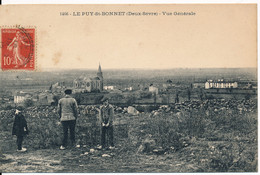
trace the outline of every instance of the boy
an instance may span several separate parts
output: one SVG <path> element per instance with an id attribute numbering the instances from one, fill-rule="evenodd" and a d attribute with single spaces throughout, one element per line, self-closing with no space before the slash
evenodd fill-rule
<path id="1" fill-rule="evenodd" d="M 27 122 L 26 122 L 25 118 L 22 113 L 23 107 L 19 106 L 18 106 L 15 113 L 15 117 L 13 125 L 12 135 L 16 135 L 17 137 L 17 147 L 18 147 L 17 151 L 19 152 L 23 152 L 27 151 L 27 149 L 22 147 L 23 137 L 28 134 Z"/>
<path id="2" fill-rule="evenodd" d="M 101 131 L 101 146 L 98 147 L 98 149 L 101 149 L 106 147 L 106 145 L 109 145 L 109 149 L 114 149 L 113 134 L 113 126 L 114 114 L 114 110 L 113 106 L 108 103 L 109 99 L 106 97 L 105 97 L 101 100 L 103 103 L 103 104 L 100 109 L 100 113 Z M 109 143 L 106 140 L 108 139 Z M 108 138 L 106 138 L 107 136 Z"/>

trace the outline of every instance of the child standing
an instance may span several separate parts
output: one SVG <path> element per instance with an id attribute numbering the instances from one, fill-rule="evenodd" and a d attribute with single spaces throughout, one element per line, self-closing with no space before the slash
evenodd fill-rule
<path id="1" fill-rule="evenodd" d="M 27 122 L 26 122 L 25 118 L 22 113 L 23 107 L 19 106 L 18 106 L 15 113 L 15 117 L 13 125 L 12 135 L 16 135 L 17 137 L 17 143 L 18 149 L 16 150 L 20 152 L 24 152 L 28 149 L 22 147 L 23 137 L 28 134 Z"/>

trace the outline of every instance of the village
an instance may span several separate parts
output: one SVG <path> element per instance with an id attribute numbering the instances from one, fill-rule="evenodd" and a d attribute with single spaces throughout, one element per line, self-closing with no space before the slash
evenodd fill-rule
<path id="1" fill-rule="evenodd" d="M 58 100 L 64 95 L 64 90 L 70 87 L 73 91 L 73 95 L 79 104 L 86 105 L 94 105 L 101 104 L 101 100 L 104 96 L 109 97 L 111 104 L 118 105 L 122 107 L 127 107 L 133 105 L 139 106 L 142 105 L 168 105 L 176 103 L 181 103 L 187 101 L 201 101 L 209 99 L 247 99 L 251 97 L 256 97 L 257 91 L 257 85 L 256 81 L 240 79 L 214 79 L 216 80 L 208 79 L 204 81 L 192 81 L 183 83 L 175 82 L 169 79 L 161 83 L 153 82 L 142 84 L 131 82 L 125 85 L 119 84 L 104 84 L 103 73 L 101 69 L 101 65 L 99 65 L 96 75 L 96 77 L 91 77 L 82 75 L 73 80 L 69 80 L 69 82 L 61 81 L 51 84 L 47 88 L 37 89 L 31 89 L 33 84 L 27 86 L 23 89 L 17 89 L 1 93 L 0 102 L 2 108 L 9 108 L 20 105 L 31 106 L 38 105 L 36 106 L 47 105 L 57 105 Z"/>

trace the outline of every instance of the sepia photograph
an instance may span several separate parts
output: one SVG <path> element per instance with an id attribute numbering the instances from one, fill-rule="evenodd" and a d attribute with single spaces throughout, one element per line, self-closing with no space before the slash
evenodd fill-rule
<path id="1" fill-rule="evenodd" d="M 258 173 L 258 85 L 257 44 L 257 4 L 115 4 L 55 5 L 0 5 L 0 12 L 0 138 L 0 173 L 224 173 Z"/>

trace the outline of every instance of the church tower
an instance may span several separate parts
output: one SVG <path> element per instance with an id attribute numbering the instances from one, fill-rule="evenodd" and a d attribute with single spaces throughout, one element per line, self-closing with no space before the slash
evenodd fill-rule
<path id="1" fill-rule="evenodd" d="M 103 91 L 103 73 L 102 72 L 100 62 L 99 64 L 99 68 L 98 69 L 97 76 L 100 80 L 100 90 Z"/>

